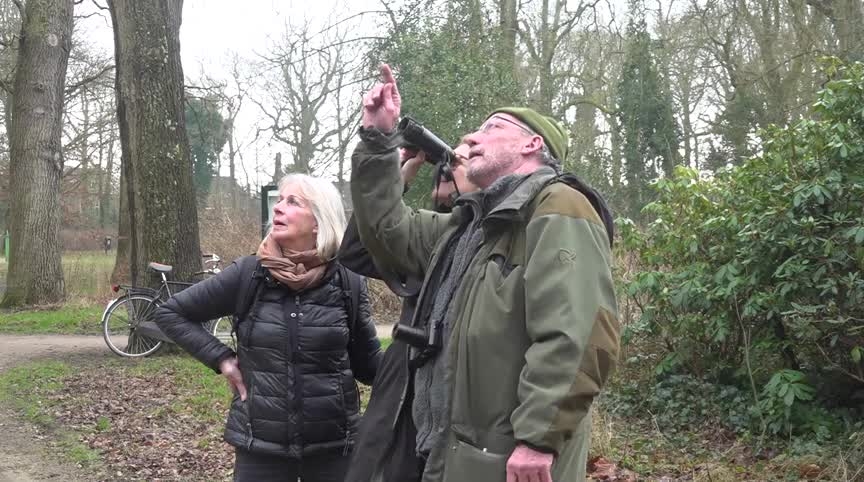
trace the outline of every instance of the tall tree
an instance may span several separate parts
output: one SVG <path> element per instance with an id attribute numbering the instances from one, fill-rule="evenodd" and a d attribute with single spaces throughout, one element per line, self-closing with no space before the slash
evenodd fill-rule
<path id="1" fill-rule="evenodd" d="M 0 133 L 0 193 L 6 193 L 6 196 L 0 194 L 0 233 L 5 232 L 7 225 L 9 173 L 9 150 L 8 137 L 11 131 L 11 98 L 15 62 L 17 53 L 17 39 L 20 32 L 20 16 L 18 7 L 10 0 L 0 0 L 0 121 L 2 129 Z"/>
<path id="2" fill-rule="evenodd" d="M 720 113 L 710 122 L 713 132 L 723 137 L 723 149 L 729 153 L 718 157 L 722 164 L 739 163 L 759 150 L 755 132 L 772 124 L 783 126 L 808 114 L 814 95 L 824 81 L 817 59 L 826 54 L 838 54 L 838 41 L 828 19 L 811 11 L 803 0 L 716 0 L 703 4 L 693 2 L 686 14 L 701 24 L 700 36 L 706 40 L 701 47 L 711 58 L 717 72 L 708 79 L 709 98 L 713 98 L 711 109 Z"/>
<path id="3" fill-rule="evenodd" d="M 488 21 L 473 29 L 464 29 L 464 18 L 470 18 L 473 6 L 464 2 L 455 2 L 441 15 L 431 10 L 409 28 L 394 28 L 390 33 L 391 40 L 382 57 L 397 69 L 403 102 L 402 112 L 422 123 L 445 141 L 454 144 L 465 134 L 477 128 L 492 109 L 505 105 L 521 103 L 524 97 L 519 86 L 513 78 L 510 64 L 496 61 L 499 57 L 498 45 L 499 29 Z M 423 205 L 429 198 L 429 189 L 424 187 L 409 190 L 406 200 L 416 206 Z M 419 186 L 432 186 L 431 173 L 423 169 L 414 183 Z M 487 60 L 480 63 L 476 59 Z"/>
<path id="4" fill-rule="evenodd" d="M 542 0 L 531 14 L 523 15 L 518 32 L 528 55 L 530 70 L 533 75 L 523 81 L 528 87 L 528 98 L 535 108 L 545 113 L 561 117 L 571 101 L 567 95 L 573 93 L 564 88 L 578 67 L 571 62 L 562 62 L 561 57 L 565 50 L 560 47 L 574 39 L 574 32 L 580 25 L 597 23 L 595 8 L 600 0 L 580 0 L 576 2 L 569 2 L 565 0 Z"/>
<path id="5" fill-rule="evenodd" d="M 18 6 L 11 0 L 0 0 L 0 106 L 3 110 L 3 117 L 4 127 L 7 133 L 11 130 L 11 97 L 18 46 L 18 41 L 20 30 L 20 19 L 21 13 Z"/>
<path id="6" fill-rule="evenodd" d="M 859 0 L 806 0 L 807 4 L 814 8 L 818 13 L 826 17 L 831 22 L 836 40 L 837 55 L 850 61 L 864 61 L 864 4 Z"/>
<path id="7" fill-rule="evenodd" d="M 60 254 L 60 183 L 63 170 L 62 129 L 64 86 L 71 45 L 73 0 L 28 0 L 23 11 L 16 66 L 10 132 L 11 256 L 7 278 L 7 290 L 1 306 L 59 302 L 66 296 Z"/>
<path id="8" fill-rule="evenodd" d="M 185 112 L 187 130 L 193 165 L 194 179 L 197 195 L 203 199 L 209 192 L 213 176 L 218 176 L 218 159 L 229 135 L 226 123 L 220 111 L 220 100 L 214 96 L 187 97 Z"/>
<path id="9" fill-rule="evenodd" d="M 212 108 L 217 109 L 222 123 L 221 128 L 224 132 L 217 137 L 224 135 L 224 141 L 218 150 L 214 150 L 217 154 L 227 147 L 225 155 L 227 162 L 229 179 L 233 182 L 230 194 L 232 208 L 238 208 L 238 195 L 241 185 L 238 181 L 238 167 L 245 170 L 243 159 L 243 152 L 250 143 L 250 131 L 255 133 L 258 126 L 254 126 L 245 132 L 239 132 L 237 119 L 249 98 L 248 93 L 251 75 L 246 71 L 247 63 L 235 53 L 231 53 L 226 59 L 226 66 L 230 79 L 218 79 L 211 77 L 202 71 L 200 79 L 194 89 L 203 93 L 196 96 Z M 197 164 L 195 122 L 190 117 L 190 108 L 195 106 L 187 101 L 187 130 L 190 136 L 190 146 L 195 164 Z M 215 159 L 215 164 L 221 167 L 222 155 Z M 212 132 L 218 134 L 214 121 Z M 196 174 L 196 188 L 199 181 Z"/>
<path id="10" fill-rule="evenodd" d="M 519 2 L 516 0 L 497 0 L 498 6 L 499 27 L 501 36 L 499 44 L 499 61 L 503 67 L 509 66 L 514 76 L 517 72 L 516 62 L 517 56 L 517 42 L 519 26 L 518 11 L 519 13 Z"/>
<path id="11" fill-rule="evenodd" d="M 679 132 L 673 113 L 672 101 L 661 75 L 657 72 L 642 4 L 637 0 L 631 3 L 631 17 L 628 27 L 628 35 L 623 72 L 618 88 L 618 115 L 623 141 L 623 149 L 628 197 L 628 211 L 631 216 L 636 217 L 641 209 L 649 200 L 648 183 L 660 174 L 671 174 L 673 167 L 679 160 Z"/>
<path id="12" fill-rule="evenodd" d="M 348 29 L 336 21 L 317 32 L 308 21 L 286 32 L 260 67 L 262 71 L 263 91 L 268 92 L 268 98 L 253 100 L 270 123 L 268 128 L 273 138 L 289 147 L 291 171 L 308 173 L 319 172 L 333 162 L 333 153 L 343 150 L 353 137 L 349 135 L 355 124 L 344 119 L 353 120 L 354 113 L 341 112 L 334 114 L 337 97 L 344 96 L 347 88 L 357 83 L 355 78 L 361 73 L 362 57 L 353 50 L 358 41 L 347 38 Z M 349 107 L 359 113 L 359 104 Z"/>
<path id="13" fill-rule="evenodd" d="M 192 175 L 192 162 L 187 138 L 184 111 L 183 73 L 180 58 L 179 33 L 183 0 L 112 0 L 108 3 L 114 29 L 118 111 L 121 139 L 123 170 L 125 177 L 126 213 L 129 217 L 130 277 L 134 283 L 148 282 L 144 272 L 149 261 L 173 264 L 175 276 L 184 280 L 201 267 L 195 190 Z"/>

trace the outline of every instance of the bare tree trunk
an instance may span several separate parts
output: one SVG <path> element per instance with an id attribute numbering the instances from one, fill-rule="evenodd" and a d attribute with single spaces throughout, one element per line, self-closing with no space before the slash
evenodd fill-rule
<path id="1" fill-rule="evenodd" d="M 234 143 L 233 122 L 231 127 L 232 131 L 228 135 L 227 141 L 229 150 L 228 156 L 229 158 L 229 171 L 231 195 L 231 206 L 232 210 L 237 210 L 237 193 L 236 170 L 236 153 Z"/>
<path id="2" fill-rule="evenodd" d="M 837 41 L 838 55 L 848 61 L 861 61 L 864 57 L 864 7 L 861 0 L 805 0 L 808 4 L 831 21 Z"/>
<path id="3" fill-rule="evenodd" d="M 519 2 L 516 0 L 499 0 L 499 27 L 501 31 L 500 54 L 500 60 L 503 65 L 509 66 L 510 70 L 514 76 L 517 74 L 516 63 L 516 51 L 518 28 L 518 14 Z"/>
<path id="4" fill-rule="evenodd" d="M 104 229 L 106 225 L 111 206 L 111 200 L 113 192 L 113 186 L 114 152 L 115 138 L 112 134 L 108 141 L 107 154 L 107 159 L 105 163 L 104 171 L 101 176 L 99 208 L 100 227 Z"/>
<path id="5" fill-rule="evenodd" d="M 6 94 L 4 91 L 0 90 L 0 100 L 3 104 L 3 119 L 7 140 L 12 130 L 11 126 L 13 97 L 11 93 Z M 7 204 L 6 208 L 0 213 L 0 233 L 5 233 L 9 223 L 10 206 Z M 9 194 L 9 176 L 7 175 L 0 179 L 0 189 Z M 9 166 L 8 163 L 5 167 L 8 171 Z"/>
<path id="6" fill-rule="evenodd" d="M 91 175 L 90 171 L 92 166 L 89 158 L 90 152 L 89 137 L 91 128 L 90 117 L 90 106 L 87 89 L 83 88 L 81 92 L 81 108 L 82 112 L 81 139 L 79 148 L 80 164 L 78 171 L 79 182 L 83 189 L 79 189 L 75 194 L 77 199 L 76 208 L 77 213 L 80 217 L 84 211 L 84 207 L 90 205 L 90 183 Z"/>
<path id="7" fill-rule="evenodd" d="M 60 237 L 60 185 L 63 167 L 62 140 L 62 124 L 64 84 L 71 45 L 73 0 L 27 0 L 22 24 L 15 78 L 10 139 L 11 256 L 7 278 L 7 290 L 1 306 L 7 307 L 25 304 L 55 303 L 64 300 L 65 290 L 61 261 Z"/>
<path id="8" fill-rule="evenodd" d="M 611 184 L 616 190 L 620 187 L 623 180 L 623 168 L 622 164 L 623 154 L 623 141 L 621 133 L 621 127 L 615 115 L 607 115 L 606 118 L 610 128 L 611 168 Z"/>
<path id="9" fill-rule="evenodd" d="M 131 263 L 132 242 L 131 237 L 131 220 L 132 216 L 130 212 L 126 170 L 129 162 L 124 158 L 126 154 L 121 154 L 121 171 L 119 191 L 119 200 L 118 231 L 116 243 L 116 250 L 115 265 L 111 277 L 112 284 L 124 284 L 132 282 Z M 121 138 L 124 129 L 122 120 L 121 122 Z M 118 114 L 120 109 L 118 100 Z"/>
<path id="10" fill-rule="evenodd" d="M 12 107 L 14 100 L 12 94 L 4 95 L 0 91 L 0 95 L 2 95 L 2 99 L 4 111 L 4 125 L 7 135 L 10 135 L 12 131 Z"/>
<path id="11" fill-rule="evenodd" d="M 104 211 L 103 204 L 106 181 L 110 183 L 110 178 L 105 176 L 105 150 L 103 129 L 99 129 L 97 134 L 98 150 L 98 164 L 96 172 L 98 177 L 97 188 L 98 216 L 99 226 L 104 229 L 105 224 L 103 215 Z"/>
<path id="12" fill-rule="evenodd" d="M 183 0 L 112 0 L 108 2 L 114 25 L 118 94 L 118 115 L 121 127 L 121 141 L 126 178 L 126 192 L 130 225 L 130 240 L 131 278 L 134 283 L 148 282 L 145 272 L 148 262 L 154 261 L 173 265 L 175 278 L 188 279 L 201 265 L 195 190 L 192 175 L 192 163 L 185 127 L 183 75 L 180 59 L 179 32 Z"/>

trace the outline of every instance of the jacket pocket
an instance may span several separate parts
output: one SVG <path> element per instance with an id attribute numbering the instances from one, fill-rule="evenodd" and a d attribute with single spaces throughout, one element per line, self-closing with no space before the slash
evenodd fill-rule
<path id="1" fill-rule="evenodd" d="M 510 454 L 495 453 L 479 448 L 460 440 L 451 441 L 446 456 L 444 474 L 444 481 L 449 482 L 465 481 L 478 482 L 503 482 L 506 478 L 506 464 Z"/>

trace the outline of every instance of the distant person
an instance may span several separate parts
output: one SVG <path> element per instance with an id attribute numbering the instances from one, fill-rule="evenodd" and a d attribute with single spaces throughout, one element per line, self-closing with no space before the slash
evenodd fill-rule
<path id="1" fill-rule="evenodd" d="M 273 210 L 273 226 L 254 255 L 240 258 L 221 272 L 178 293 L 158 309 L 155 320 L 167 336 L 207 366 L 226 377 L 234 392 L 225 430 L 224 439 L 235 448 L 234 481 L 343 482 L 358 428 L 361 397 L 354 379 L 370 385 L 375 378 L 382 351 L 371 316 L 365 279 L 341 266 L 335 259 L 346 225 L 341 197 L 332 183 L 303 174 L 291 174 L 279 182 L 279 199 Z M 236 319 L 237 353 L 202 327 L 205 321 L 234 314 Z"/>
<path id="2" fill-rule="evenodd" d="M 109 235 L 104 238 L 104 248 L 105 254 L 108 254 L 112 247 L 112 239 Z"/>

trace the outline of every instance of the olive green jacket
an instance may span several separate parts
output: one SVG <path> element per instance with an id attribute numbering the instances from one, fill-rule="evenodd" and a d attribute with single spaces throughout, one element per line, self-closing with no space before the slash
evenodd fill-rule
<path id="1" fill-rule="evenodd" d="M 591 426 L 590 404 L 614 370 L 619 350 L 619 325 L 611 272 L 612 260 L 606 230 L 588 200 L 577 190 L 554 180 L 554 171 L 544 167 L 530 176 L 483 219 L 484 240 L 461 282 L 452 303 L 451 335 L 446 353 L 452 406 L 446 447 L 429 455 L 424 482 L 504 482 L 507 458 L 518 443 L 556 453 L 552 473 L 554 482 L 572 482 L 584 479 Z M 450 215 L 411 209 L 402 202 L 403 187 L 399 171 L 398 134 L 386 135 L 374 130 L 361 130 L 361 141 L 353 152 L 351 190 L 360 237 L 381 271 L 390 275 L 415 276 L 431 279 L 450 237 L 466 214 L 471 195 L 462 197 Z M 437 287 L 424 283 L 419 300 L 432 296 Z"/>

